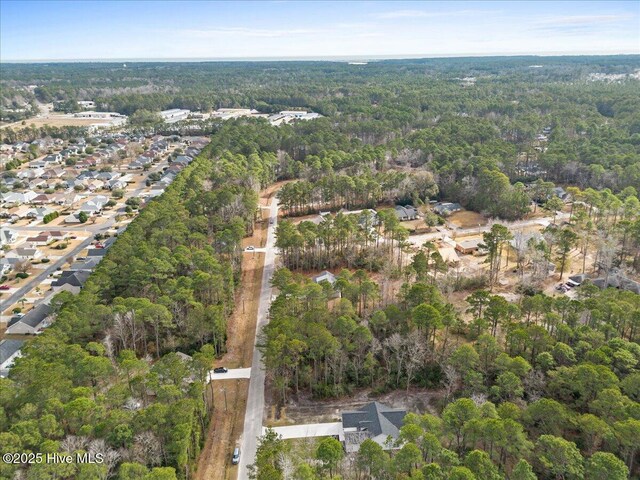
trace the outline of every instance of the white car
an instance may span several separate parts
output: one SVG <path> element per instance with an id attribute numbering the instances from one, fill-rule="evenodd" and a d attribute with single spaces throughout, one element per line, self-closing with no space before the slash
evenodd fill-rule
<path id="1" fill-rule="evenodd" d="M 255 247 L 253 246 L 247 246 L 245 250 L 248 251 L 254 251 L 255 249 Z"/>

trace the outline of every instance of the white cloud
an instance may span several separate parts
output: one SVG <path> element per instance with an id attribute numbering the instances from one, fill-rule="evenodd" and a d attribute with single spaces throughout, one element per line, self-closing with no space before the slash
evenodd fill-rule
<path id="1" fill-rule="evenodd" d="M 278 38 L 292 36 L 300 36 L 320 33 L 320 30 L 306 29 L 261 29 L 238 27 L 220 27 L 222 28 L 202 29 L 188 29 L 178 30 L 178 33 L 188 36 L 200 38 L 211 38 L 235 36 L 246 37 Z"/>
<path id="2" fill-rule="evenodd" d="M 559 16 L 544 17 L 540 19 L 538 23 L 542 25 L 555 26 L 589 25 L 605 24 L 617 22 L 629 19 L 634 16 L 630 14 L 619 15 L 613 14 L 606 15 L 581 15 Z"/>
<path id="3" fill-rule="evenodd" d="M 434 18 L 439 17 L 448 17 L 463 16 L 483 14 L 495 14 L 500 12 L 495 11 L 477 10 L 466 9 L 462 10 L 444 11 L 430 11 L 405 9 L 407 10 L 400 10 L 390 11 L 373 14 L 374 17 L 381 19 L 413 18 L 421 17 L 420 18 L 430 17 Z"/>

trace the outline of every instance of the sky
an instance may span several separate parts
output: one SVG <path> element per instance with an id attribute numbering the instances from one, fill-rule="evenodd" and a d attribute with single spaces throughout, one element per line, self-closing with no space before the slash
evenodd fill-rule
<path id="1" fill-rule="evenodd" d="M 357 1 L 345 2 L 299 1 L 219 2 L 197 1 L 100 1 L 96 0 L 60 1 L 52 0 L 38 1 L 0 0 L 0 61 L 146 59 L 328 58 L 340 56 L 354 58 L 487 55 L 625 54 L 640 53 L 640 1 L 513 1 L 417 2 Z"/>

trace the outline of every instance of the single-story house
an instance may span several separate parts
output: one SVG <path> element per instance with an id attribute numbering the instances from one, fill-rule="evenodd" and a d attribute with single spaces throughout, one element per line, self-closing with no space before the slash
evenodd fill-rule
<path id="1" fill-rule="evenodd" d="M 459 203 L 443 202 L 442 203 L 438 203 L 434 205 L 433 210 L 435 213 L 441 216 L 448 216 L 456 212 L 463 210 L 462 206 Z"/>
<path id="2" fill-rule="evenodd" d="M 62 156 L 59 152 L 55 154 L 51 154 L 46 156 L 42 159 L 42 161 L 48 163 L 46 164 L 56 163 L 60 163 L 62 160 Z"/>
<path id="3" fill-rule="evenodd" d="M 45 233 L 40 233 L 40 234 L 36 236 L 29 237 L 25 240 L 32 246 L 45 246 L 54 240 L 47 234 Z"/>
<path id="4" fill-rule="evenodd" d="M 403 221 L 414 220 L 418 218 L 418 212 L 416 208 L 412 206 L 408 205 L 404 206 L 396 205 L 394 210 L 398 220 Z"/>
<path id="5" fill-rule="evenodd" d="M 46 204 L 51 202 L 50 196 L 46 194 L 38 194 L 31 202 L 32 204 L 37 205 L 41 205 Z"/>
<path id="6" fill-rule="evenodd" d="M 18 233 L 14 230 L 8 228 L 0 228 L 0 247 L 12 244 L 16 242 L 18 238 Z"/>
<path id="7" fill-rule="evenodd" d="M 88 258 L 83 261 L 77 261 L 72 264 L 69 268 L 70 271 L 87 271 L 89 272 L 93 270 L 101 260 L 103 258 L 99 256 L 93 256 Z"/>
<path id="8" fill-rule="evenodd" d="M 336 279 L 335 275 L 328 271 L 324 271 L 317 275 L 312 278 L 314 282 L 319 284 L 324 281 L 326 281 L 332 285 L 336 284 Z"/>
<path id="9" fill-rule="evenodd" d="M 554 188 L 553 189 L 553 194 L 557 197 L 566 202 L 569 198 L 569 194 L 561 187 L 556 187 Z"/>
<path id="10" fill-rule="evenodd" d="M 570 276 L 569 279 L 570 280 L 575 284 L 577 284 L 574 286 L 578 286 L 580 285 L 588 278 L 586 274 L 578 274 L 576 275 Z"/>
<path id="11" fill-rule="evenodd" d="M 106 253 L 106 248 L 90 248 L 92 249 L 88 249 L 87 256 L 88 257 L 103 257 Z"/>
<path id="12" fill-rule="evenodd" d="M 479 239 L 471 239 L 460 241 L 456 241 L 456 245 L 455 249 L 459 252 L 463 254 L 472 254 L 479 251 L 479 245 L 483 243 L 483 240 L 478 238 Z"/>
<path id="13" fill-rule="evenodd" d="M 344 446 L 347 453 L 357 452 L 363 440 L 370 439 L 377 443 L 385 450 L 396 449 L 395 442 L 399 436 L 399 431 L 403 424 L 403 420 L 407 413 L 406 410 L 390 408 L 378 402 L 372 402 L 357 410 L 341 412 L 342 426 L 344 434 Z"/>
<path id="14" fill-rule="evenodd" d="M 5 378 L 7 377 L 9 370 L 13 365 L 14 361 L 21 356 L 21 349 L 24 343 L 24 340 L 5 339 L 0 341 L 0 377 Z"/>
<path id="15" fill-rule="evenodd" d="M 48 326 L 51 314 L 51 307 L 47 304 L 41 303 L 31 310 L 23 317 L 10 321 L 5 334 L 21 334 L 26 335 L 39 333 L 44 328 Z"/>
<path id="16" fill-rule="evenodd" d="M 50 240 L 61 241 L 66 240 L 68 237 L 68 233 L 66 232 L 61 231 L 57 230 L 52 231 L 40 232 L 40 235 L 47 235 L 52 239 Z"/>
<path id="17" fill-rule="evenodd" d="M 14 267 L 15 263 L 17 263 L 19 259 L 11 259 L 4 258 L 0 259 L 0 275 L 6 275 L 12 271 Z"/>
<path id="18" fill-rule="evenodd" d="M 46 207 L 35 207 L 31 209 L 30 209 L 27 215 L 28 218 L 32 218 L 40 220 L 43 220 L 45 216 L 49 214 L 54 212 L 54 210 L 50 208 Z"/>
<path id="19" fill-rule="evenodd" d="M 42 252 L 36 248 L 32 248 L 20 247 L 7 253 L 6 256 L 8 258 L 13 257 L 11 258 L 16 258 L 20 260 L 31 260 L 40 258 L 42 256 Z"/>
<path id="20" fill-rule="evenodd" d="M 68 291 L 74 294 L 78 293 L 86 282 L 91 272 L 89 271 L 82 270 L 80 271 L 63 271 L 60 277 L 50 284 L 54 291 Z"/>
<path id="21" fill-rule="evenodd" d="M 38 194 L 32 191 L 27 191 L 23 192 L 11 192 L 7 193 L 2 196 L 2 202 L 8 204 L 19 204 L 30 203 L 34 198 L 38 196 Z"/>

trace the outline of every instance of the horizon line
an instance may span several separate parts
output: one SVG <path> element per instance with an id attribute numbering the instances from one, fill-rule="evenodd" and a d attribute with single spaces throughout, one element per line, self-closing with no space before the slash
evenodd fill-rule
<path id="1" fill-rule="evenodd" d="M 148 57 L 144 58 L 132 57 L 90 58 L 66 59 L 62 58 L 42 59 L 0 59 L 0 64 L 7 64 L 14 63 L 18 64 L 63 63 L 112 63 L 117 62 L 152 63 L 156 62 L 165 63 L 190 62 L 194 63 L 217 62 L 259 62 L 278 61 L 282 62 L 295 61 L 361 61 L 402 60 L 462 58 L 515 57 L 577 57 L 600 56 L 640 56 L 640 51 L 635 52 L 620 52 L 616 53 L 608 52 L 573 53 L 563 52 L 525 53 L 473 53 L 451 54 L 411 54 L 349 55 L 279 56 L 241 57 Z"/>

